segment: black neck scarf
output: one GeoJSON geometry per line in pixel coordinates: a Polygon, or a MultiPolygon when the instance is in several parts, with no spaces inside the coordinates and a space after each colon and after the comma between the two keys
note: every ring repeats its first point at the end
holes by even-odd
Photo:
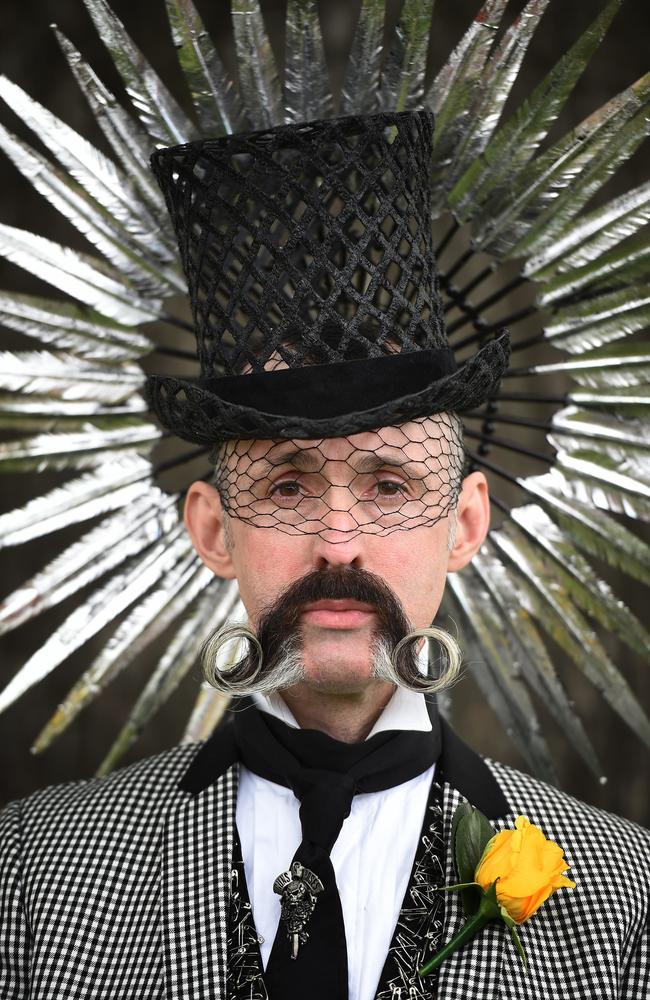
{"type": "Polygon", "coordinates": [[[264,977],[270,1000],[310,997],[343,1000],[348,996],[347,950],[341,905],[330,854],[356,794],[383,790],[401,784],[425,771],[439,758],[441,743],[437,714],[431,710],[432,731],[384,731],[361,743],[345,744],[318,731],[296,729],[257,709],[247,698],[234,716],[234,736],[242,763],[259,776],[292,789],[300,802],[300,816],[303,839],[285,873],[279,873],[273,888],[282,898],[282,915],[264,977]]]}

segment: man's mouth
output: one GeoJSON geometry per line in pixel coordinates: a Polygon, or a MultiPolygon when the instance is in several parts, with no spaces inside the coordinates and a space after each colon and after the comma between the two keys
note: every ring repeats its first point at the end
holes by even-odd
{"type": "Polygon", "coordinates": [[[355,629],[367,624],[375,613],[373,605],[350,599],[327,599],[307,604],[304,609],[302,617],[305,624],[331,629],[355,629]]]}

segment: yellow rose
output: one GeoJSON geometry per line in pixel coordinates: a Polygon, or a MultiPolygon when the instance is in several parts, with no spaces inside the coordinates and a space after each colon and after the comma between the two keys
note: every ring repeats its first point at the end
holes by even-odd
{"type": "Polygon", "coordinates": [[[505,830],[497,834],[487,843],[475,874],[475,879],[485,891],[496,881],[497,901],[517,924],[521,924],[534,914],[537,910],[553,892],[562,887],[575,888],[575,883],[563,875],[570,868],[565,861],[561,847],[545,838],[541,830],[529,822],[527,817],[521,816],[516,819],[515,830],[505,830]]]}

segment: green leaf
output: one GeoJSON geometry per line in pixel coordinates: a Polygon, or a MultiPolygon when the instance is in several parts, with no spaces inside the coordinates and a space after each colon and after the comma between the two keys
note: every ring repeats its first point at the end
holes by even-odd
{"type": "Polygon", "coordinates": [[[460,891],[465,913],[471,915],[478,911],[482,894],[480,888],[473,886],[476,870],[487,844],[496,833],[484,815],[477,809],[471,806],[459,806],[456,812],[452,826],[452,841],[456,866],[461,883],[469,885],[460,891]]]}

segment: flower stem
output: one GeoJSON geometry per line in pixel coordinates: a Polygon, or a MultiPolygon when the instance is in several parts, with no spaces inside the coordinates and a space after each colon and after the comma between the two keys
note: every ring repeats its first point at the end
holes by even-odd
{"type": "Polygon", "coordinates": [[[461,947],[477,933],[485,924],[489,922],[490,917],[479,911],[479,912],[467,920],[457,935],[449,942],[431,959],[418,970],[418,974],[422,976],[426,975],[439,966],[448,956],[461,947]]]}

